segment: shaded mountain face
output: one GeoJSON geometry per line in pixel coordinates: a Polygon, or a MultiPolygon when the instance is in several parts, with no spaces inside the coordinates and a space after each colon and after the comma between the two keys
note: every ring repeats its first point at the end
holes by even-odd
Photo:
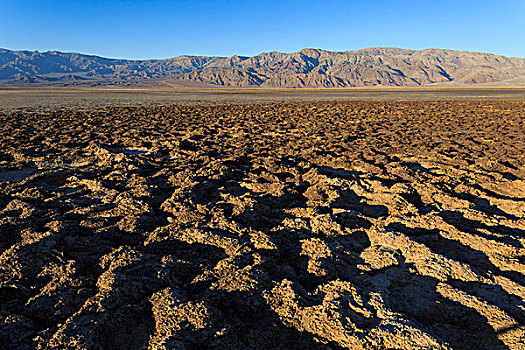
{"type": "Polygon", "coordinates": [[[525,59],[488,54],[436,49],[418,51],[393,48],[369,48],[356,51],[332,52],[315,49],[306,49],[290,54],[276,52],[264,53],[251,57],[234,56],[228,57],[181,56],[162,60],[131,60],[111,59],[74,53],[17,51],[0,50],[0,83],[11,85],[23,84],[56,85],[81,84],[102,85],[115,85],[167,84],[171,82],[200,84],[205,86],[256,87],[303,87],[322,88],[376,86],[403,86],[467,84],[467,85],[503,82],[525,76],[525,59]]]}

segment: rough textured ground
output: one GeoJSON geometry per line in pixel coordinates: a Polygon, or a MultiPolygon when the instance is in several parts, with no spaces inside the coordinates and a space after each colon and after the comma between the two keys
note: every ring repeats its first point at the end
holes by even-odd
{"type": "Polygon", "coordinates": [[[266,348],[377,349],[523,349],[525,345],[525,102],[440,101],[436,102],[349,102],[177,107],[109,108],[96,111],[65,111],[45,113],[4,112],[0,117],[0,342],[3,348],[134,349],[266,348]]]}

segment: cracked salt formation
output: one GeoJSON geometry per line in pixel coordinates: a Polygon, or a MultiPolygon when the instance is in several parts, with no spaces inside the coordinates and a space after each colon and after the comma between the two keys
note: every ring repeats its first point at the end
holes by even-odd
{"type": "Polygon", "coordinates": [[[525,102],[357,102],[119,108],[33,113],[1,112],[0,126],[0,176],[0,343],[4,348],[133,349],[253,348],[388,349],[521,349],[525,347],[525,183],[524,153],[525,102]]]}

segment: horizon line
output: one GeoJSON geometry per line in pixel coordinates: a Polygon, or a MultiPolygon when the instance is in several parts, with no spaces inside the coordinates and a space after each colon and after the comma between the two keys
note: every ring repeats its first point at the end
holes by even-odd
{"type": "Polygon", "coordinates": [[[125,58],[109,57],[96,54],[85,53],[78,51],[71,51],[49,50],[44,51],[34,50],[22,50],[0,47],[0,50],[4,50],[14,52],[24,52],[39,53],[43,54],[48,53],[75,54],[113,60],[140,61],[160,61],[183,57],[198,57],[221,58],[229,58],[233,57],[250,58],[264,54],[275,53],[286,54],[288,55],[300,52],[306,50],[316,50],[331,53],[338,53],[357,52],[370,49],[394,49],[419,52],[433,50],[451,51],[456,52],[478,54],[482,54],[512,58],[524,59],[525,57],[513,56],[506,56],[501,54],[497,54],[489,52],[476,51],[458,50],[432,47],[418,50],[419,49],[413,49],[389,46],[371,46],[355,50],[337,51],[333,51],[320,48],[306,47],[300,50],[291,52],[273,51],[263,51],[255,55],[251,56],[240,55],[236,54],[228,56],[183,54],[181,55],[163,58],[146,58],[142,59],[132,58],[125,58]]]}

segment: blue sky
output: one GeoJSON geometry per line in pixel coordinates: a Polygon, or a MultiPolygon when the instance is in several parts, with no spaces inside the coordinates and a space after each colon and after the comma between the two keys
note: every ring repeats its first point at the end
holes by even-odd
{"type": "Polygon", "coordinates": [[[473,1],[431,1],[421,0],[375,1],[371,0],[351,1],[226,1],[208,0],[196,1],[186,0],[116,1],[0,0],[0,47],[10,49],[72,51],[116,58],[166,58],[186,54],[228,56],[236,54],[249,56],[268,51],[294,52],[307,47],[319,48],[334,51],[354,50],[372,46],[384,46],[414,49],[439,48],[496,53],[509,56],[525,57],[525,0],[473,1]]]}

